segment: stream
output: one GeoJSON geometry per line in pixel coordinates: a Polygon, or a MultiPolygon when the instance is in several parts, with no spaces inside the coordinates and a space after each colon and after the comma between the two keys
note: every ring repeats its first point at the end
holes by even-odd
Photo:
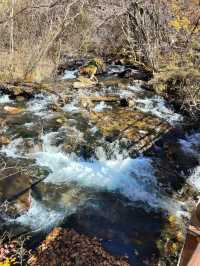
{"type": "MultiPolygon", "coordinates": [[[[67,228],[72,228],[81,233],[99,238],[104,248],[114,255],[127,256],[130,264],[135,266],[152,265],[155,257],[163,256],[158,246],[160,241],[166,242],[165,234],[168,230],[171,217],[176,217],[176,225],[183,232],[190,216],[191,209],[198,198],[198,192],[200,188],[200,166],[198,160],[200,148],[200,131],[192,129],[184,130],[184,118],[179,114],[161,97],[146,89],[139,83],[130,84],[120,81],[122,85],[112,85],[104,78],[102,89],[86,89],[79,91],[73,99],[59,106],[58,96],[48,93],[39,93],[30,99],[10,99],[9,95],[0,94],[1,134],[9,138],[9,144],[0,146],[0,158],[8,179],[0,180],[1,186],[0,192],[1,202],[16,194],[22,187],[41,179],[32,189],[16,198],[12,199],[13,208],[11,213],[3,219],[1,225],[16,234],[30,231],[35,242],[46,235],[53,227],[62,225],[67,228]],[[102,101],[96,102],[88,108],[80,104],[79,97],[111,95],[124,99],[131,98],[134,102],[134,106],[123,106],[118,103],[102,101]],[[5,111],[5,106],[13,106],[23,110],[16,114],[10,114],[5,111]],[[151,133],[150,139],[141,144],[138,135],[146,137],[151,133]],[[138,126],[130,129],[130,123],[138,126]],[[136,152],[137,143],[141,152],[136,152]],[[14,182],[15,178],[20,178],[20,182],[14,182]],[[132,135],[137,136],[137,142],[133,139],[132,135]],[[137,113],[137,123],[134,119],[137,113]]],[[[75,71],[66,71],[63,79],[67,82],[73,82],[75,71]]],[[[171,257],[176,262],[179,249],[173,251],[171,257]]],[[[173,243],[179,243],[173,231],[170,236],[173,243]]],[[[109,78],[115,80],[111,70],[109,78]]]]}

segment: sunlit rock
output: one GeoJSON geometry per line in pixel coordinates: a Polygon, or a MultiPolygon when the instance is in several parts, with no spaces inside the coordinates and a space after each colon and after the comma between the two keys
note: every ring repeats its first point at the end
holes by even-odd
{"type": "Polygon", "coordinates": [[[0,146],[3,145],[8,145],[10,143],[10,139],[8,137],[4,136],[0,136],[0,146]]]}
{"type": "Polygon", "coordinates": [[[106,70],[106,66],[102,59],[100,58],[95,58],[91,60],[87,63],[87,64],[80,67],[79,70],[80,74],[86,75],[92,80],[96,80],[97,82],[97,79],[95,75],[103,72],[106,70]]]}
{"type": "Polygon", "coordinates": [[[95,124],[102,134],[107,140],[111,142],[117,139],[120,140],[126,139],[131,144],[131,148],[138,152],[142,151],[150,147],[161,135],[165,133],[171,128],[169,124],[154,116],[135,111],[132,111],[127,108],[119,108],[112,111],[110,110],[102,112],[92,112],[90,116],[91,122],[95,124]]]}
{"type": "Polygon", "coordinates": [[[88,88],[92,87],[97,83],[89,78],[87,78],[85,77],[81,76],[77,79],[79,80],[73,83],[73,86],[75,89],[88,88]]]}
{"type": "Polygon", "coordinates": [[[5,106],[4,109],[5,111],[9,113],[14,115],[20,113],[24,111],[24,109],[16,107],[9,106],[5,106]]]}

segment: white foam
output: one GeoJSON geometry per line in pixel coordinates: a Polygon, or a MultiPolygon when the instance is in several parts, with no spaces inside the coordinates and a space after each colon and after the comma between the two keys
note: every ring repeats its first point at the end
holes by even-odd
{"type": "Polygon", "coordinates": [[[133,92],[143,92],[145,91],[141,88],[141,84],[139,83],[134,85],[129,85],[128,88],[130,90],[133,92]]]}
{"type": "Polygon", "coordinates": [[[120,162],[116,161],[99,161],[89,162],[71,159],[70,156],[65,155],[61,153],[54,154],[46,153],[42,153],[37,155],[37,162],[41,165],[46,166],[50,168],[52,172],[48,177],[45,182],[48,182],[56,184],[68,183],[77,183],[78,186],[85,187],[93,188],[103,190],[115,191],[118,190],[133,200],[141,200],[143,201],[152,200],[151,204],[155,204],[151,194],[144,190],[145,183],[149,180],[154,183],[153,177],[150,172],[149,165],[147,160],[143,158],[133,160],[129,158],[120,162]],[[142,179],[141,181],[134,179],[139,177],[142,179]],[[131,174],[132,167],[136,170],[131,174]],[[145,168],[148,168],[148,171],[145,171],[145,168]]]}
{"type": "Polygon", "coordinates": [[[112,109],[112,107],[107,105],[104,101],[102,101],[96,105],[94,109],[95,112],[103,112],[105,108],[106,109],[112,109]]]}
{"type": "Polygon", "coordinates": [[[180,143],[182,148],[185,153],[190,153],[196,156],[199,156],[200,144],[200,133],[193,133],[195,134],[187,135],[186,136],[184,139],[180,139],[179,142],[180,143]]]}
{"type": "MultiPolygon", "coordinates": [[[[96,153],[98,160],[88,161],[82,160],[74,155],[70,155],[62,153],[54,141],[58,132],[52,132],[42,136],[43,142],[42,151],[34,154],[33,158],[35,158],[38,165],[45,166],[49,168],[51,172],[43,182],[59,185],[66,185],[73,188],[73,192],[71,195],[65,194],[61,195],[60,201],[55,205],[59,204],[60,208],[48,207],[43,203],[33,199],[29,210],[13,221],[30,227],[34,230],[47,230],[55,226],[59,225],[66,216],[74,213],[81,204],[85,204],[86,198],[82,197],[78,191],[88,189],[91,191],[104,191],[120,193],[134,203],[139,201],[146,209],[153,208],[158,209],[162,208],[179,216],[183,215],[181,204],[163,195],[159,190],[151,158],[145,157],[139,157],[135,159],[123,156],[119,152],[117,143],[111,148],[115,149],[114,156],[108,161],[105,151],[102,147],[98,147],[96,153]],[[74,192],[80,200],[74,201],[74,192]]],[[[8,150],[4,150],[8,155],[19,156],[18,149],[23,139],[17,139],[13,141],[8,150]]],[[[47,196],[43,195],[44,199],[47,196]]]]}
{"type": "Polygon", "coordinates": [[[64,75],[62,78],[64,80],[71,80],[76,78],[76,73],[77,75],[78,70],[65,70],[64,75]]]}
{"type": "Polygon", "coordinates": [[[188,183],[192,185],[194,187],[199,191],[200,191],[200,165],[196,167],[192,173],[188,180],[188,183]]]}
{"type": "Polygon", "coordinates": [[[51,153],[55,153],[54,152],[56,153],[59,152],[59,147],[58,147],[54,145],[52,145],[52,141],[56,139],[56,137],[58,134],[58,132],[52,132],[50,133],[49,133],[45,135],[42,136],[43,143],[42,148],[43,151],[49,153],[47,152],[51,153]]]}
{"type": "Polygon", "coordinates": [[[76,106],[76,102],[74,101],[72,102],[67,104],[62,108],[64,112],[70,112],[74,113],[79,112],[79,107],[76,106]]]}
{"type": "Polygon", "coordinates": [[[167,121],[168,122],[173,125],[182,120],[182,116],[176,113],[171,109],[167,107],[167,104],[163,98],[159,96],[152,96],[154,97],[139,99],[135,99],[136,107],[141,111],[147,113],[149,113],[167,121]]]}
{"type": "Polygon", "coordinates": [[[88,188],[94,190],[116,192],[120,193],[133,202],[139,201],[148,206],[155,208],[161,208],[175,212],[181,212],[181,204],[173,201],[166,197],[161,195],[155,176],[154,169],[149,158],[145,157],[139,157],[135,159],[119,157],[116,159],[107,160],[106,155],[100,151],[96,154],[100,157],[99,160],[87,161],[82,160],[74,156],[72,156],[59,152],[51,151],[51,146],[47,150],[36,154],[36,160],[39,165],[48,167],[51,171],[51,172],[45,180],[44,182],[60,185],[63,184],[72,185],[79,188],[88,188]]]}
{"type": "Polygon", "coordinates": [[[16,222],[29,227],[33,230],[47,230],[61,223],[64,218],[68,215],[72,214],[75,210],[71,205],[70,208],[66,208],[62,210],[60,208],[59,210],[55,210],[51,208],[46,207],[45,205],[38,201],[33,198],[31,200],[31,205],[28,211],[20,216],[14,220],[9,221],[12,222],[16,222]]]}
{"type": "Polygon", "coordinates": [[[90,130],[91,133],[94,134],[100,130],[95,126],[93,126],[90,130]]]}
{"type": "Polygon", "coordinates": [[[47,96],[43,94],[39,94],[35,96],[33,100],[29,101],[27,104],[27,111],[31,112],[38,116],[44,116],[51,113],[48,109],[48,105],[52,103],[57,100],[56,96],[50,95],[52,96],[47,96]]]}
{"type": "Polygon", "coordinates": [[[25,212],[15,219],[11,219],[7,222],[14,223],[18,223],[24,226],[27,226],[34,231],[47,231],[52,229],[53,227],[58,226],[62,223],[63,219],[72,214],[76,212],[78,208],[85,204],[86,199],[86,194],[75,188],[68,188],[65,190],[61,189],[60,193],[58,198],[54,197],[52,201],[52,191],[45,190],[41,195],[42,199],[38,200],[31,196],[30,199],[31,204],[29,209],[25,212]]]}
{"type": "Polygon", "coordinates": [[[132,97],[133,96],[133,92],[126,90],[120,90],[119,96],[121,97],[119,98],[125,98],[132,97]]]}
{"type": "Polygon", "coordinates": [[[12,102],[12,100],[10,100],[9,95],[3,95],[1,96],[0,94],[0,104],[4,104],[12,102]]]}
{"type": "Polygon", "coordinates": [[[110,74],[117,74],[123,72],[125,70],[125,66],[121,65],[110,65],[107,70],[107,73],[110,74]]]}
{"type": "Polygon", "coordinates": [[[23,157],[20,152],[20,151],[23,147],[23,138],[15,138],[17,139],[13,139],[9,144],[4,146],[1,148],[1,152],[6,154],[9,158],[10,157],[14,158],[23,157]]]}
{"type": "Polygon", "coordinates": [[[35,125],[34,124],[33,122],[28,122],[30,123],[26,123],[23,125],[27,128],[31,128],[35,125]]]}

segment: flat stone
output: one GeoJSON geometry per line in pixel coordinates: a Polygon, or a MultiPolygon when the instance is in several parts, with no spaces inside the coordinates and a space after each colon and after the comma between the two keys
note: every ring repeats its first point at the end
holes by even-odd
{"type": "Polygon", "coordinates": [[[127,108],[118,108],[113,111],[109,110],[104,112],[91,112],[90,117],[91,122],[96,125],[96,126],[104,137],[111,142],[115,140],[119,140],[126,139],[130,144],[130,149],[136,152],[141,152],[147,149],[163,134],[170,130],[171,126],[166,122],[162,121],[160,118],[150,115],[135,111],[130,110],[127,108]]]}
{"type": "Polygon", "coordinates": [[[14,168],[8,168],[0,172],[0,202],[10,201],[13,202],[9,204],[10,209],[9,210],[12,214],[16,214],[28,208],[30,203],[29,200],[29,189],[31,188],[32,184],[32,178],[26,174],[20,173],[18,169],[14,168]]]}

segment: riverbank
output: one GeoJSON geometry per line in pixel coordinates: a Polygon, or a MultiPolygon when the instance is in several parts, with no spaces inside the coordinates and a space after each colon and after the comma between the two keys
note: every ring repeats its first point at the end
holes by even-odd
{"type": "Polygon", "coordinates": [[[106,71],[97,75],[98,83],[78,76],[78,66],[74,64],[67,68],[55,81],[39,83],[10,82],[2,86],[0,102],[2,131],[1,156],[2,167],[1,196],[2,201],[12,198],[11,207],[2,218],[3,231],[7,230],[15,235],[29,233],[38,246],[51,229],[58,226],[74,229],[80,233],[101,239],[102,246],[114,255],[127,256],[129,265],[156,265],[160,262],[170,266],[175,265],[184,240],[185,227],[191,210],[191,206],[195,204],[198,194],[188,181],[193,170],[198,166],[199,136],[198,129],[188,124],[183,113],[179,113],[160,95],[156,95],[146,81],[137,79],[141,77],[147,79],[149,72],[135,66],[119,64],[110,60],[106,71]]]}

